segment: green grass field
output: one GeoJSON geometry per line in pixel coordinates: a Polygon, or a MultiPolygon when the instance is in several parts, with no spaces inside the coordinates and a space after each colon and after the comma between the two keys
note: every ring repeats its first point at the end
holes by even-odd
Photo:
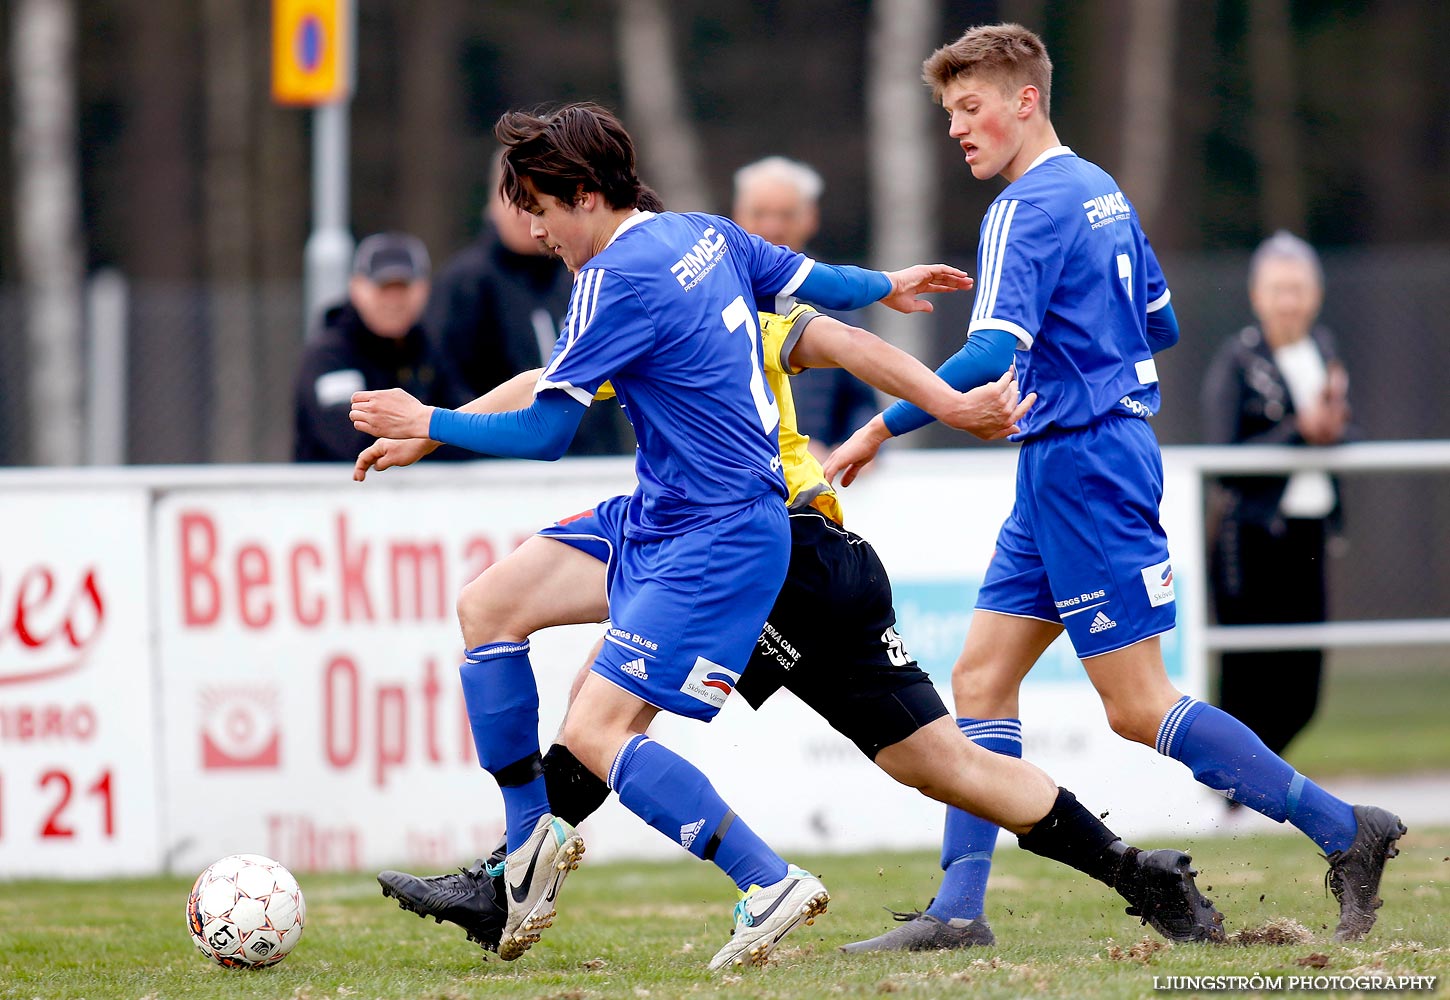
{"type": "Polygon", "coordinates": [[[1310,725],[1289,749],[1288,758],[1301,770],[1316,777],[1346,774],[1380,775],[1409,772],[1450,771],[1450,728],[1445,721],[1445,706],[1450,704],[1450,649],[1409,649],[1393,650],[1342,650],[1329,655],[1319,711],[1310,725]]]}
{"type": "MultiPolygon", "coordinates": [[[[489,960],[454,927],[422,921],[382,897],[370,875],[302,875],[309,906],[308,929],[296,952],[278,967],[258,972],[223,971],[195,953],[181,915],[191,878],[93,882],[0,882],[0,1000],[227,998],[500,998],[867,997],[1148,996],[1154,992],[1154,977],[1218,975],[1450,975],[1450,829],[1412,830],[1387,874],[1381,923],[1367,943],[1343,947],[1328,940],[1337,909],[1323,889],[1323,863],[1300,836],[1208,838],[1189,845],[1231,932],[1259,929],[1285,919],[1299,922],[1309,939],[1279,946],[1159,947],[1156,936],[1122,914],[1116,895],[1072,873],[1019,851],[1003,851],[994,875],[989,913],[1000,943],[991,950],[945,955],[844,956],[834,947],[888,927],[884,905],[907,908],[924,903],[939,877],[934,852],[802,859],[824,877],[834,896],[828,915],[789,938],[769,967],[726,975],[708,974],[704,965],[728,934],[733,891],[714,869],[700,863],[583,865],[565,889],[559,920],[540,945],[515,964],[489,960]]],[[[1353,652],[1333,655],[1320,714],[1289,753],[1300,768],[1316,776],[1450,770],[1450,729],[1443,725],[1443,706],[1450,703],[1450,677],[1441,651],[1353,652]]]]}
{"type": "Polygon", "coordinates": [[[1374,935],[1361,945],[1334,945],[1329,939],[1337,908],[1322,888],[1323,863],[1299,836],[1203,840],[1190,846],[1232,933],[1290,918],[1307,928],[1308,940],[1286,945],[1157,947],[1158,938],[1123,914],[1116,895],[1061,868],[1016,850],[1002,852],[994,877],[990,914],[1000,945],[969,953],[846,957],[835,946],[887,926],[882,906],[924,902],[938,874],[934,854],[806,858],[834,893],[829,914],[789,937],[769,966],[720,976],[704,966],[728,932],[733,892],[722,876],[703,863],[583,865],[566,886],[556,926],[515,964],[489,960],[456,928],[418,919],[382,897],[370,876],[302,875],[310,917],[299,948],[278,967],[257,972],[223,970],[202,958],[190,944],[181,914],[190,880],[160,879],[82,883],[30,882],[0,884],[0,998],[162,999],[178,998],[489,998],[859,997],[1146,996],[1154,992],[1154,977],[1205,975],[1444,975],[1450,971],[1450,830],[1410,831],[1381,891],[1387,902],[1374,935]]]}

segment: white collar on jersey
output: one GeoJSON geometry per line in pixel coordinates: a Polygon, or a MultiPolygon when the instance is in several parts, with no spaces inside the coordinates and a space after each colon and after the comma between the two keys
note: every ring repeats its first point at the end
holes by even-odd
{"type": "Polygon", "coordinates": [[[1075,155],[1071,149],[1064,145],[1056,145],[1045,150],[1032,162],[1024,173],[1033,169],[1047,160],[1058,156],[1069,155],[1075,155]]]}
{"type": "Polygon", "coordinates": [[[627,217],[622,221],[606,244],[606,249],[625,232],[631,228],[654,217],[656,213],[644,211],[636,209],[634,214],[627,217]]]}

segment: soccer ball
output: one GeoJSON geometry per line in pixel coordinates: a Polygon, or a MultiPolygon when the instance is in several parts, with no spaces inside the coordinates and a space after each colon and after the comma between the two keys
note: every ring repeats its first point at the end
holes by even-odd
{"type": "Polygon", "coordinates": [[[258,968],[278,963],[294,948],[303,931],[307,911],[300,887],[292,874],[278,862],[253,853],[225,857],[206,868],[194,883],[186,905],[187,927],[201,954],[227,968],[258,968]]]}

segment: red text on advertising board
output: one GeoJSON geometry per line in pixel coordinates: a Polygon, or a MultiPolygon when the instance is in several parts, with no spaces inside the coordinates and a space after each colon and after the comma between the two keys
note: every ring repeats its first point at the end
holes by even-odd
{"type": "Polygon", "coordinates": [[[331,657],[323,673],[323,719],[322,736],[325,761],[333,768],[342,772],[365,763],[376,786],[384,787],[391,772],[416,761],[433,767],[477,763],[465,710],[452,685],[449,700],[457,700],[453,728],[459,736],[450,752],[438,738],[445,727],[439,697],[445,692],[439,681],[436,661],[428,658],[418,684],[366,684],[354,659],[344,654],[331,657]]]}
{"type": "Polygon", "coordinates": [[[177,517],[181,623],[188,628],[206,628],[233,620],[250,629],[262,629],[289,623],[310,629],[329,624],[448,620],[452,616],[456,589],[493,563],[498,545],[487,537],[473,536],[452,553],[439,538],[362,537],[344,511],[335,514],[329,529],[288,545],[268,541],[223,539],[218,517],[204,510],[187,510],[177,517]]]}
{"type": "MultiPolygon", "coordinates": [[[[35,786],[45,801],[34,832],[39,840],[72,840],[79,834],[87,839],[97,834],[108,839],[116,837],[116,802],[113,774],[110,769],[104,769],[94,781],[83,785],[83,793],[78,793],[78,786],[83,784],[83,779],[62,768],[52,768],[37,776],[35,786]],[[95,800],[94,815],[88,810],[73,806],[81,796],[95,800]]],[[[4,775],[0,773],[0,841],[6,836],[4,798],[5,788],[4,775]]]]}
{"type": "Polygon", "coordinates": [[[95,567],[88,567],[71,577],[44,565],[32,566],[11,577],[0,564],[0,684],[34,680],[56,676],[81,666],[104,625],[105,605],[95,567]]]}
{"type": "Polygon", "coordinates": [[[44,704],[38,705],[0,705],[0,743],[67,742],[83,743],[91,741],[95,735],[98,723],[97,714],[92,705],[82,703],[73,705],[44,704]]]}

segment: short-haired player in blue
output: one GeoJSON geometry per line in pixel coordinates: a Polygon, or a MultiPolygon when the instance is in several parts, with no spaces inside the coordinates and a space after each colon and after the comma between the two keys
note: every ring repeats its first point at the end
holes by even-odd
{"type": "MultiPolygon", "coordinates": [[[[946,265],[922,265],[891,273],[827,265],[753,237],[722,216],[644,212],[636,207],[650,193],[637,178],[632,140],[614,115],[595,105],[570,105],[544,115],[508,113],[494,127],[503,147],[503,188],[510,201],[534,215],[533,233],[577,275],[563,330],[528,408],[504,413],[472,413],[424,408],[398,390],[354,395],[354,425],[382,437],[425,437],[504,457],[559,458],[603,382],[610,381],[638,436],[637,478],[609,600],[611,627],[564,725],[565,742],[579,759],[617,792],[623,804],[657,830],[721,867],[743,892],[757,887],[750,907],[741,908],[730,949],[767,951],[785,932],[824,910],[829,897],[819,879],[783,861],[729,808],[698,769],[639,731],[659,709],[708,722],[739,680],[785,575],[791,543],[777,440],[778,410],[765,382],[756,306],[796,293],[829,308],[855,309],[876,300],[906,313],[931,309],[917,294],[970,288],[971,278],[946,265]]],[[[464,636],[470,647],[461,674],[480,762],[501,784],[507,819],[509,911],[499,957],[517,959],[552,921],[559,883],[583,853],[582,841],[569,825],[550,814],[540,763],[538,696],[526,644],[464,636]]]]}
{"type": "MultiPolygon", "coordinates": [[[[995,752],[1021,756],[1018,687],[1035,662],[1064,628],[1100,696],[1114,732],[1183,762],[1199,781],[1280,822],[1289,821],[1310,837],[1330,861],[1329,884],[1341,904],[1336,940],[1361,939],[1374,924],[1379,881],[1405,827],[1386,809],[1347,805],[1298,773],[1237,719],[1177,691],[1167,677],[1158,637],[1175,624],[1175,596],[1166,536],[1159,522],[1162,481],[1161,453],[1148,421],[1160,404],[1153,354],[1177,342],[1178,330],[1165,280],[1132,206],[1111,176],[1061,145],[1049,118],[1051,62],[1039,37],[1017,24],[976,27],[926,59],[923,76],[950,117],[950,130],[977,180],[1001,176],[1009,182],[988,209],[981,228],[975,303],[965,347],[938,371],[959,389],[994,379],[1015,362],[1023,393],[1036,392],[1040,400],[1021,423],[1015,505],[1000,533],[952,679],[960,726],[967,735],[995,752]]],[[[902,927],[847,950],[923,949],[991,943],[982,901],[998,830],[982,820],[951,809],[944,837],[942,886],[929,909],[902,927]]],[[[894,404],[832,455],[825,471],[847,483],[887,438],[923,426],[931,418],[907,404],[894,404]]]]}

